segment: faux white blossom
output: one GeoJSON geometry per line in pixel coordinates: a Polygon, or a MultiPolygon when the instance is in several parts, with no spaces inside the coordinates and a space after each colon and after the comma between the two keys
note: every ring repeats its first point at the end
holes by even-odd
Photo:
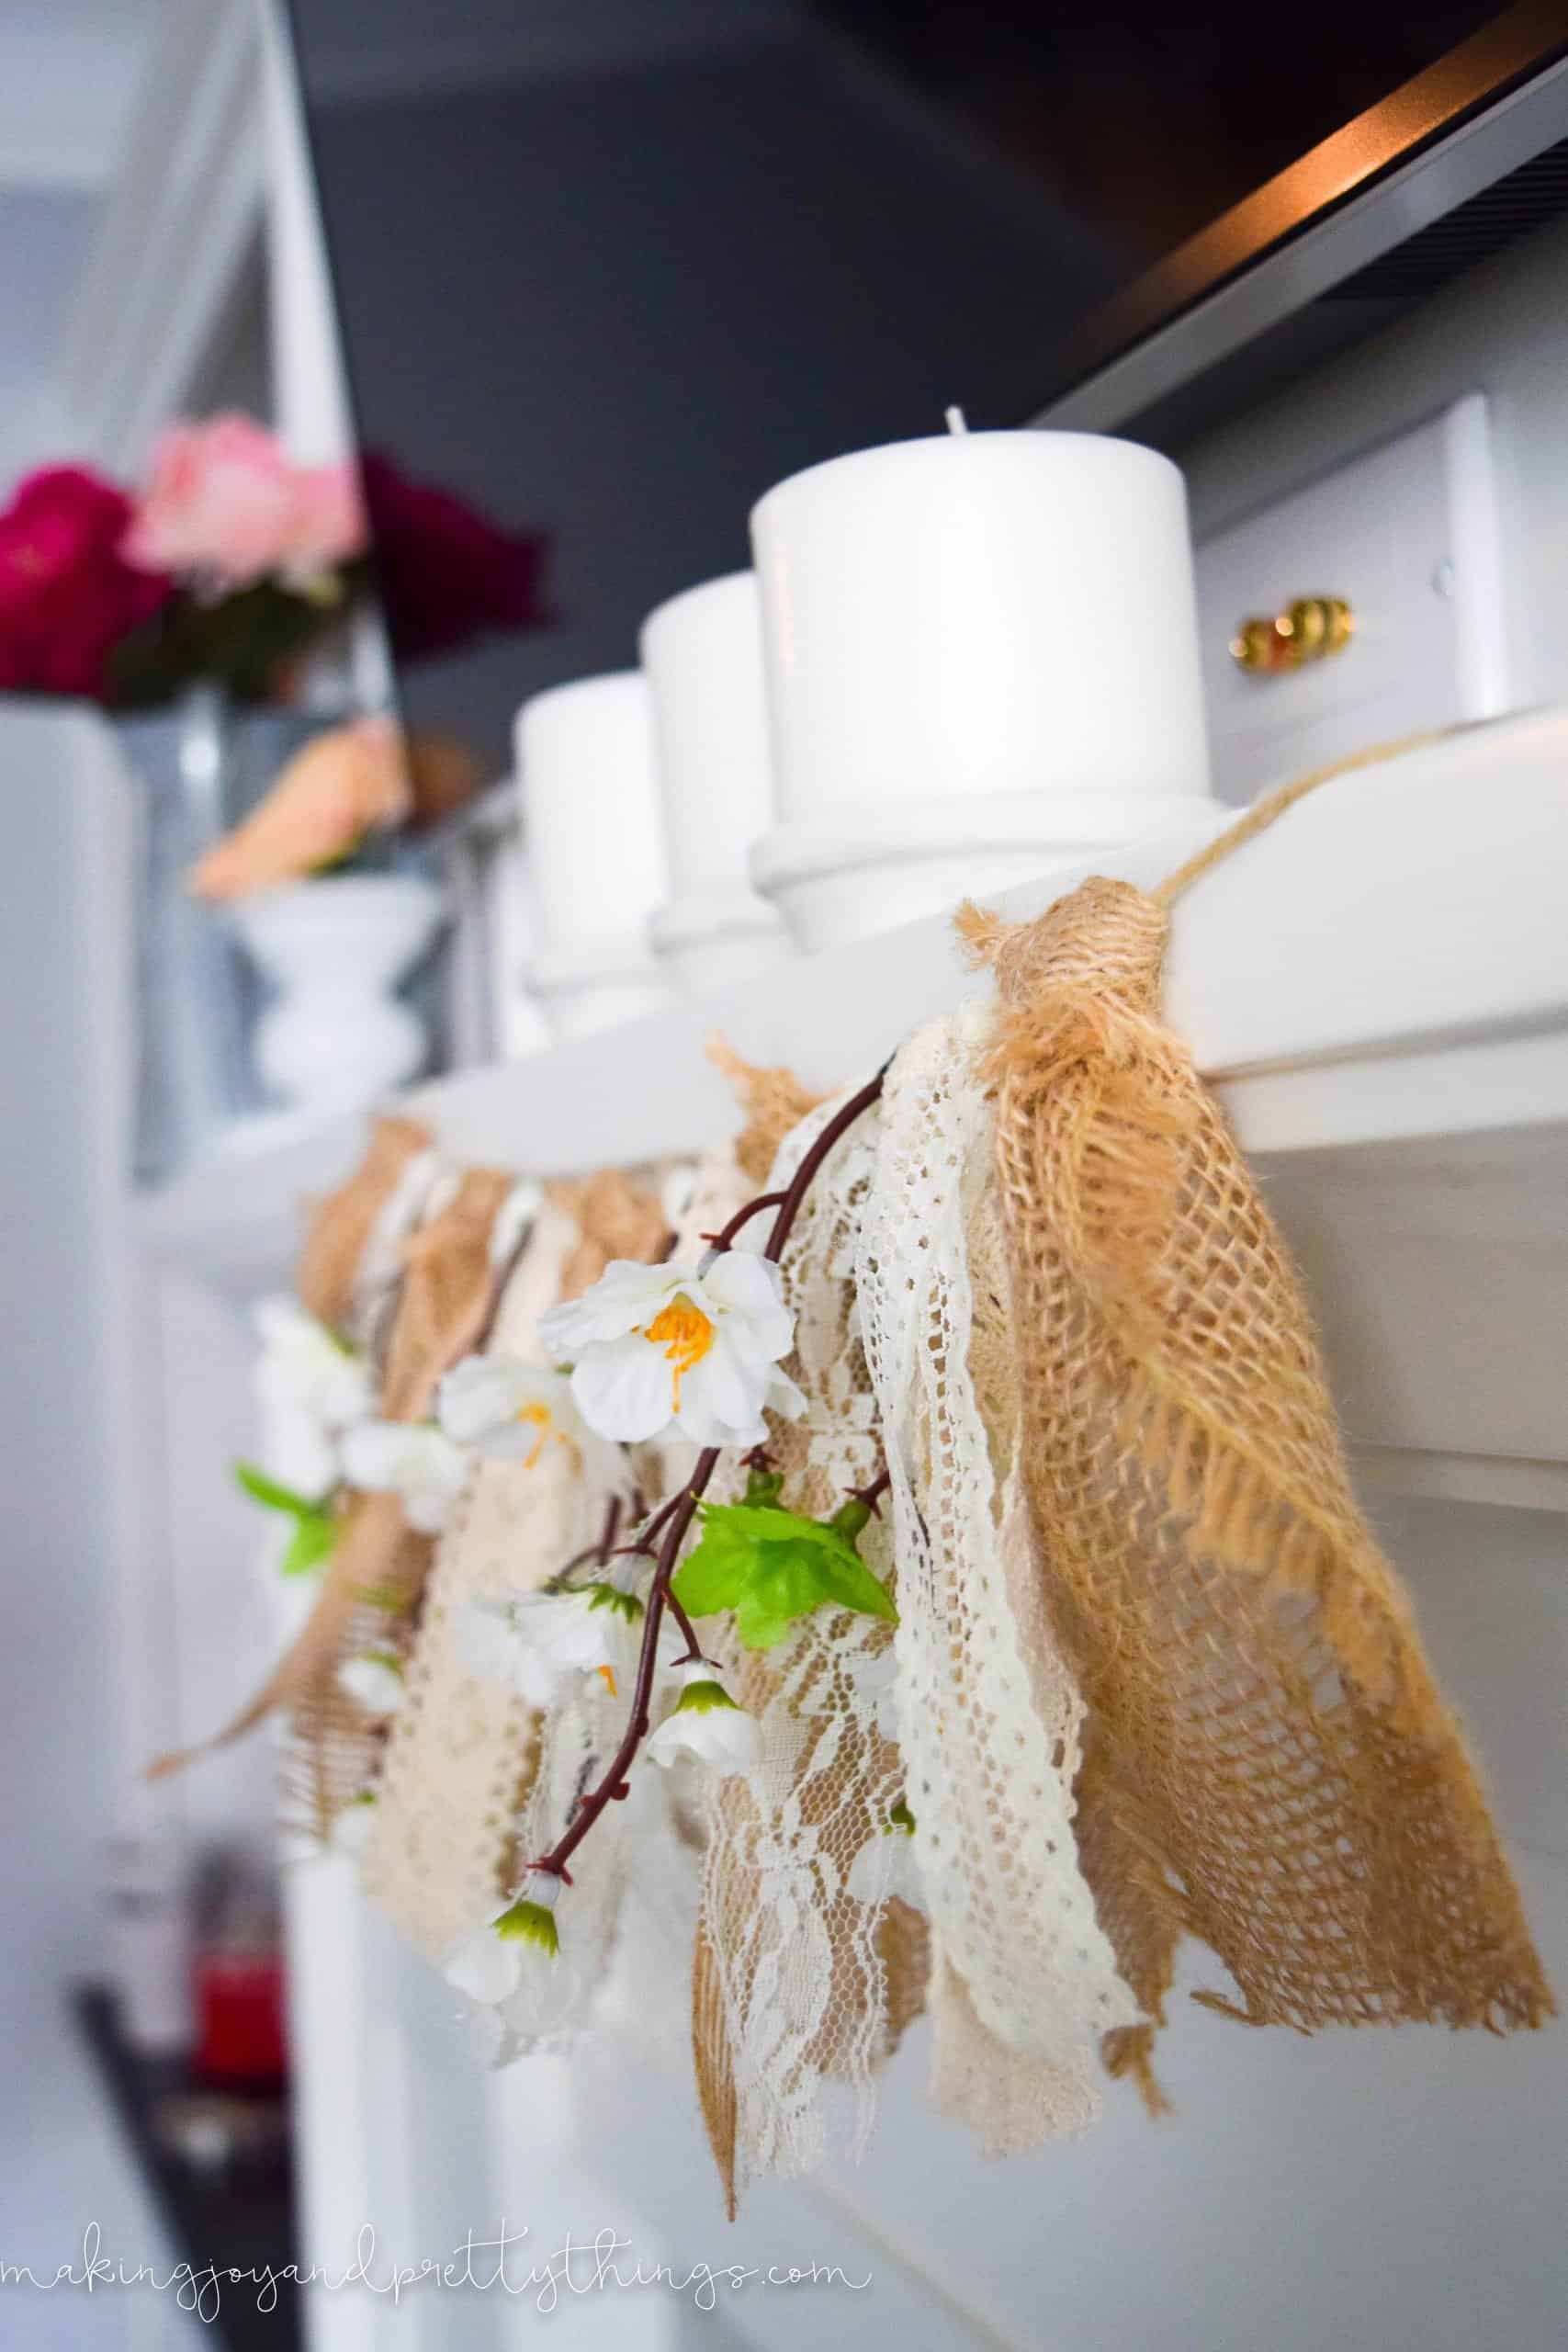
{"type": "Polygon", "coordinates": [[[569,1380],[561,1374],[502,1351],[467,1357],[443,1378],[437,1396],[437,1420],[443,1431],[459,1446],[473,1448],[487,1458],[536,1464],[550,1448],[562,1448],[576,1467],[591,1449],[598,1456],[610,1451],[588,1430],[573,1399],[569,1380]]]}
{"type": "MultiPolygon", "coordinates": [[[[646,1623],[642,1600],[612,1577],[564,1590],[475,1597],[465,1603],[456,1618],[455,1645],[460,1664],[475,1678],[497,1683],[537,1710],[547,1710],[584,1675],[599,1676],[612,1698],[623,1697],[632,1689],[646,1623]]],[[[669,1665],[682,1645],[668,1619],[660,1626],[660,1663],[669,1665]]]]}
{"type": "Polygon", "coordinates": [[[519,1989],[525,1967],[554,1959],[558,1951],[558,1936],[554,1914],[563,1883],[551,1872],[530,1871],[516,1896],[475,1931],[462,1939],[448,1955],[444,1973],[448,1983],[473,2000],[491,2005],[504,2001],[519,1989]]]}
{"type": "Polygon", "coordinates": [[[925,1910],[927,1901],[915,1851],[915,1817],[902,1799],[893,1807],[880,1832],[859,1849],[849,1871],[846,1886],[849,1894],[863,1904],[879,1905],[897,1897],[918,1909],[925,1910]]]}
{"type": "Polygon", "coordinates": [[[334,1815],[331,1826],[330,1841],[334,1850],[356,1859],[366,1850],[377,1819],[377,1797],[371,1790],[358,1791],[334,1815]]]}
{"type": "Polygon", "coordinates": [[[803,1398],[777,1365],[793,1343],[794,1317],[783,1303],[781,1275],[774,1262],[746,1251],[729,1250],[698,1270],[616,1260],[580,1299],[557,1306],[540,1319],[540,1340],[553,1360],[571,1366],[571,1392],[586,1423],[604,1438],[631,1443],[678,1431],[702,1446],[755,1444],[766,1438],[763,1407],[793,1415],[802,1409],[803,1398]]]}
{"type": "Polygon", "coordinates": [[[645,1753],[649,1761],[667,1767],[688,1753],[727,1773],[754,1770],[761,1755],[760,1728],[754,1716],[739,1708],[715,1676],[715,1669],[705,1661],[695,1661],[682,1668],[682,1690],[675,1707],[649,1740],[645,1753]]]}
{"type": "Polygon", "coordinates": [[[364,1491],[393,1492],[401,1498],[408,1525],[420,1532],[434,1534],[443,1530],[466,1481],[469,1460],[465,1451],[434,1422],[411,1423],[370,1419],[346,1431],[340,1450],[344,1476],[350,1485],[364,1491]]]}
{"type": "Polygon", "coordinates": [[[347,1344],[290,1295],[279,1295],[259,1301],[252,1317],[262,1344],[254,1373],[255,1392],[263,1401],[286,1413],[300,1414],[329,1433],[344,1430],[371,1413],[374,1402],[370,1373],[364,1354],[347,1344]]]}
{"type": "Polygon", "coordinates": [[[344,1662],[337,1669],[337,1682],[366,1713],[378,1717],[392,1714],[402,1705],[406,1693],[401,1664],[395,1651],[372,1648],[344,1662]]]}

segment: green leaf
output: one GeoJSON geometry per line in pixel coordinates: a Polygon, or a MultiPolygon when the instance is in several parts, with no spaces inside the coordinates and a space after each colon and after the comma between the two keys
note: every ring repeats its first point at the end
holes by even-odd
{"type": "Polygon", "coordinates": [[[334,1517],[324,1510],[310,1510],[299,1516],[294,1534],[279,1565],[279,1572],[286,1577],[307,1575],[317,1568],[334,1550],[337,1534],[337,1524],[334,1517]]]}
{"type": "Polygon", "coordinates": [[[598,1581],[570,1589],[586,1596],[590,1611],[605,1611],[630,1624],[637,1624],[644,1616],[644,1605],[639,1596],[603,1581],[598,1581]]]}
{"type": "Polygon", "coordinates": [[[702,1536],[675,1573],[671,1587],[682,1606],[693,1616],[705,1616],[735,1607],[745,1590],[755,1563],[755,1545],[719,1515],[722,1506],[704,1509],[702,1536]]]}
{"type": "Polygon", "coordinates": [[[820,1569],[828,1594],[840,1606],[852,1611],[875,1615],[892,1623],[897,1623],[897,1611],[885,1587],[847,1545],[841,1555],[825,1555],[820,1569]]]}
{"type": "Polygon", "coordinates": [[[321,1510],[318,1502],[270,1477],[254,1464],[241,1459],[232,1465],[237,1484],[254,1499],[266,1508],[301,1519],[321,1510]]]}
{"type": "Polygon", "coordinates": [[[399,1615],[410,1610],[412,1604],[410,1595],[389,1582],[370,1582],[351,1587],[352,1599],[389,1615],[399,1615]]]}
{"type": "Polygon", "coordinates": [[[858,1557],[845,1522],[857,1532],[868,1515],[863,1505],[846,1504],[829,1523],[808,1519],[772,1502],[704,1506],[702,1535],[673,1580],[674,1595],[690,1615],[700,1617],[732,1609],[739,1635],[747,1647],[761,1649],[775,1646],[796,1620],[821,1606],[836,1606],[897,1622],[897,1611],[884,1587],[858,1557]]]}

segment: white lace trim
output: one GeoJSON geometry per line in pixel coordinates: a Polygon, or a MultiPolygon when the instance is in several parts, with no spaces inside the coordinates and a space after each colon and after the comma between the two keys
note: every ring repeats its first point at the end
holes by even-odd
{"type": "MultiPolygon", "coordinates": [[[[863,1335],[880,1408],[898,1560],[896,1706],[919,1869],[941,1955],[962,1981],[980,2028],[1035,2063],[1040,2132],[1079,2129],[1100,2111],[1098,2045],[1104,2031],[1138,2018],[1078,1868],[1072,1824],[1083,1704],[1034,1600],[1041,1588],[1019,1467],[1016,1408],[987,1394],[988,1430],[976,1390],[976,1305],[970,1273],[971,1232],[988,1213],[991,1123],[987,1103],[971,1080],[962,1022],[939,1022],[918,1034],[897,1057],[885,1092],[876,1169],[862,1222],[857,1270],[863,1335]]],[[[1007,1385],[1005,1295],[989,1309],[998,1329],[992,1385],[1007,1385]]],[[[988,1300],[1005,1282],[998,1254],[987,1281],[988,1300]]]]}
{"type": "MultiPolygon", "coordinates": [[[[702,1638],[721,1647],[730,1690],[759,1714],[762,1752],[757,1770],[716,1781],[709,1792],[704,1904],[722,1999],[737,2112],[736,2180],[807,2173],[827,2154],[833,2086],[845,2093],[844,2142],[852,2155],[863,2152],[875,2117],[874,2068],[887,2047],[886,1989],[877,1941],[892,1842],[880,1834],[903,1784],[902,1764],[883,1733],[889,1626],[873,1616],[817,1611],[774,1651],[750,1654],[706,1621],[702,1638]],[[850,1885],[851,1870],[870,1846],[874,1866],[850,1885]]],[[[876,1118],[869,1114],[834,1150],[808,1194],[784,1260],[785,1295],[796,1315],[795,1352],[788,1366],[809,1402],[803,1419],[777,1427],[773,1446],[789,1507],[820,1516],[875,1474],[879,1454],[874,1404],[857,1335],[852,1281],[856,1229],[872,1168],[876,1118]]],[[[768,1189],[782,1189],[835,1109],[823,1104],[784,1139],[768,1189]]],[[[879,1575],[887,1572],[886,1532],[874,1523],[862,1542],[863,1555],[879,1575]]],[[[745,1474],[727,1462],[714,1495],[737,1492],[745,1474]]]]}

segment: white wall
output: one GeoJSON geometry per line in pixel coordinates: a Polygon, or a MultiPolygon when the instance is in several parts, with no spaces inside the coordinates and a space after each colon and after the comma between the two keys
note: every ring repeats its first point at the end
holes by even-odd
{"type": "MultiPolygon", "coordinates": [[[[0,1920],[0,2256],[44,2273],[79,2256],[84,2227],[96,2219],[114,2253],[166,2264],[167,2251],[64,2015],[67,1984],[103,1973],[102,1846],[121,1815],[118,1724],[124,1647],[113,1564],[125,1554],[127,1458],[118,1382],[126,1331],[115,1269],[123,1149],[124,982],[113,910],[125,844],[117,771],[102,724],[87,713],[0,701],[0,1814],[4,1816],[5,1890],[0,1920]]],[[[0,2342],[39,2352],[172,2343],[176,2316],[166,2306],[0,2289],[0,2342]]]]}
{"type": "MultiPolygon", "coordinates": [[[[964,400],[977,426],[1019,413],[1040,347],[1111,275],[1077,228],[1036,190],[1022,203],[1004,173],[976,169],[959,141],[929,146],[930,128],[834,50],[795,41],[612,73],[584,73],[399,95],[373,104],[322,103],[313,110],[315,156],[351,382],[363,441],[474,501],[499,520],[553,533],[547,589],[557,625],[414,668],[401,681],[415,721],[453,726],[501,765],[517,702],[547,684],[635,661],[637,627],[654,604],[697,581],[747,563],[749,507],[775,480],[844,449],[940,426],[946,402],[964,400]]],[[[306,88],[313,87],[313,11],[303,11],[306,88]]],[[[439,0],[410,9],[434,26],[439,0]]]]}
{"type": "Polygon", "coordinates": [[[75,455],[54,391],[54,368],[72,288],[85,256],[99,211],[98,200],[83,193],[0,187],[0,505],[7,502],[15,480],[37,463],[75,455]]]}

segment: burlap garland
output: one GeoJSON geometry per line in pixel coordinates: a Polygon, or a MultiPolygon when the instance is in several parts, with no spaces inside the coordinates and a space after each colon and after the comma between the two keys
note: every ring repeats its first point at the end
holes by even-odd
{"type": "Polygon", "coordinates": [[[547,1197],[577,1227],[578,1239],[562,1272],[559,1296],[564,1301],[581,1296],[615,1259],[654,1262],[667,1251],[671,1235],[657,1185],[634,1172],[604,1169],[583,1178],[557,1180],[546,1186],[547,1197]]]}
{"type": "MultiPolygon", "coordinates": [[[[1300,1283],[1224,1118],[1158,1011],[1169,900],[1185,882],[1323,778],[1313,776],[1244,823],[1151,898],[1122,883],[1091,880],[1032,923],[1010,927],[966,910],[960,928],[997,977],[1001,1012],[980,1073],[996,1096],[998,1182],[1009,1243],[1031,1498],[1041,1540],[1053,1632],[1072,1660],[1089,1708],[1077,1822],[1082,1866],[1122,1972],[1151,2022],[1107,2037],[1106,2062],[1159,2104],[1149,2059],[1183,1934],[1209,1944],[1241,1994],[1195,1996],[1241,2021],[1297,2026],[1420,2019],[1498,2028],[1539,2025],[1553,2008],[1514,1883],[1459,1731],[1431,1679],[1404,1588],[1358,1511],[1300,1283]]],[[[405,1529],[395,1498],[355,1498],[310,1622],[226,1741],[280,1705],[291,1709],[308,1810],[320,1827],[365,1779],[383,1737],[336,1684],[341,1659],[411,1624],[433,1546],[405,1529]]],[[[491,1301],[488,1230],[511,1180],[478,1170],[413,1242],[387,1354],[381,1404],[389,1418],[419,1419],[441,1371],[479,1336],[491,1301]]],[[[429,1136],[411,1121],[383,1121],[357,1176],[322,1207],[300,1267],[301,1295],[330,1322],[345,1320],[357,1261],[379,1210],[429,1136]]],[[[707,1888],[694,1955],[693,2020],[699,2094],[730,2211],[744,2160],[716,1936],[749,1894],[742,1871],[707,1888]]],[[[580,1227],[559,1295],[579,1295],[614,1258],[656,1259],[669,1246],[664,1208],[648,1176],[607,1171],[547,1188],[580,1227]]],[[[814,1099],[785,1069],[753,1069],[717,1040],[708,1050],[747,1104],[735,1159],[756,1186],[814,1099]]],[[[925,2003],[930,1946],[921,1915],[895,1902],[880,1930],[886,2049],[925,2003]]],[[[819,1508],[797,1433],[781,1424],[776,1449],[796,1507],[819,1508]]],[[[726,1662],[742,1704],[765,1700],[773,1666],[738,1652],[726,1662]]],[[[826,2027],[809,2062],[836,2068],[826,2027]]],[[[952,1982],[937,1989],[947,2011],[966,1996],[952,1982]]],[[[953,2064],[974,2054],[955,2031],[953,2064]]]]}
{"type": "Polygon", "coordinates": [[[777,1152],[785,1136],[825,1098],[805,1088],[787,1067],[750,1065],[720,1035],[709,1037],[705,1049],[709,1060],[734,1087],[747,1115],[733,1143],[733,1152],[738,1167],[758,1191],[765,1187],[777,1152]]]}
{"type": "MultiPolygon", "coordinates": [[[[1404,1590],[1355,1504],[1305,1300],[1281,1240],[1220,1112],[1157,1010],[1168,918],[1162,905],[1122,882],[1092,879],[1032,922],[1010,928],[966,909],[959,926],[998,978],[1001,1014],[981,1073],[997,1094],[997,1171],[1010,1238],[1030,1479],[1056,1629],[1077,1668],[1090,1711],[1078,1819],[1082,1863],[1123,1972],[1152,2023],[1108,2037],[1107,2062],[1154,2091],[1147,2063],[1181,1936],[1196,1935],[1224,1960],[1242,1997],[1196,1996],[1244,2021],[1297,2026],[1422,2019],[1497,2027],[1539,2025],[1553,2009],[1515,1886],[1458,1729],[1433,1683],[1404,1590]]],[[[1167,895],[1224,852],[1220,843],[1175,880],[1167,895]]]]}
{"type": "MultiPolygon", "coordinates": [[[[349,1498],[309,1618],[254,1698],[226,1726],[196,1747],[155,1759],[148,1777],[164,1778],[197,1756],[232,1742],[277,1712],[290,1715],[292,1736],[285,1789],[306,1826],[323,1835],[336,1811],[355,1794],[373,1765],[382,1733],[337,1682],[337,1667],[365,1647],[402,1647],[430,1560],[432,1539],[406,1527],[398,1497],[355,1493],[349,1498]]],[[[406,1271],[390,1332],[378,1402],[385,1419],[413,1421],[427,1415],[442,1373],[476,1342],[491,1308],[497,1275],[488,1251],[491,1227],[514,1181],[503,1170],[466,1171],[446,1204],[404,1245],[406,1271]]],[[[412,1152],[380,1123],[358,1176],[323,1204],[316,1221],[342,1236],[349,1199],[362,1244],[412,1152]]],[[[340,1297],[355,1274],[338,1244],[321,1249],[314,1230],[304,1252],[316,1300],[329,1300],[322,1267],[331,1264],[340,1297]]]]}
{"type": "MultiPolygon", "coordinates": [[[[520,1698],[468,1674],[454,1635],[464,1605],[477,1595],[537,1589],[602,1525],[603,1501],[582,1488],[581,1469],[558,1448],[539,1462],[481,1461],[437,1546],[406,1669],[408,1697],[388,1733],[374,1828],[365,1863],[366,1885],[407,1936],[434,1961],[499,1901],[521,1872],[516,1829],[540,1760],[539,1720],[520,1698]]],[[[656,1184],[616,1173],[545,1187],[545,1203],[502,1302],[492,1343],[499,1351],[537,1360],[537,1317],[574,1283],[580,1291],[613,1256],[659,1257],[670,1239],[656,1184]]]]}
{"type": "Polygon", "coordinates": [[[311,1218],[301,1249],[296,1281],[299,1296],[309,1311],[333,1330],[346,1330],[352,1320],[356,1283],[369,1240],[382,1212],[414,1162],[433,1148],[432,1132],[420,1122],[403,1116],[386,1116],[375,1120],[365,1156],[346,1182],[320,1202],[311,1218]]]}
{"type": "MultiPolygon", "coordinates": [[[[407,1527],[399,1498],[386,1494],[353,1494],[348,1502],[342,1532],[323,1575],[315,1608],[278,1671],[286,1681],[271,1704],[289,1711],[291,1737],[286,1783],[313,1831],[323,1833],[373,1771],[386,1731],[383,1723],[367,1715],[337,1680],[338,1667],[365,1649],[389,1648],[406,1654],[434,1551],[434,1538],[407,1527]]],[[[430,1415],[441,1375],[477,1344],[493,1310],[500,1274],[490,1255],[491,1231],[514,1182],[509,1171],[476,1168],[463,1172],[448,1203],[403,1245],[404,1272],[389,1338],[378,1403],[384,1419],[415,1423],[430,1415]]]]}

